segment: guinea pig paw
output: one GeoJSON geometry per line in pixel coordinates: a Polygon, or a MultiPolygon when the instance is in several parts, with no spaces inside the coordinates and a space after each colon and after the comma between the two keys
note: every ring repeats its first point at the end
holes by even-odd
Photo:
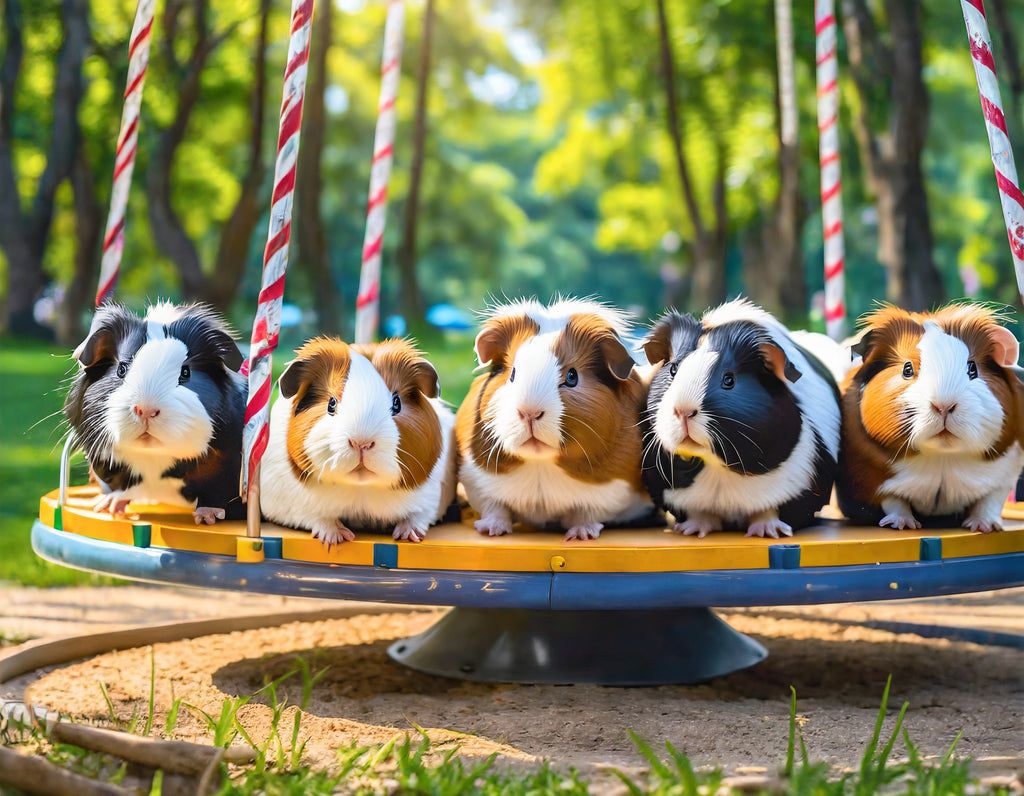
{"type": "Polygon", "coordinates": [[[121,516],[126,514],[126,510],[131,501],[129,498],[124,498],[124,491],[116,491],[101,495],[93,502],[92,510],[99,513],[108,513],[114,516],[121,516]]]}
{"type": "Polygon", "coordinates": [[[594,522],[589,523],[582,523],[574,525],[565,532],[563,539],[566,542],[575,540],[586,541],[597,539],[601,531],[604,527],[602,523],[594,522]]]}
{"type": "Polygon", "coordinates": [[[675,533],[686,535],[695,535],[699,538],[704,538],[709,532],[721,530],[721,525],[708,518],[700,517],[695,518],[690,518],[680,523],[676,523],[673,529],[675,533]]]}
{"type": "Polygon", "coordinates": [[[204,524],[213,525],[219,520],[224,519],[226,515],[224,509],[211,507],[197,507],[193,513],[194,521],[196,525],[204,524]]]}
{"type": "Polygon", "coordinates": [[[922,527],[920,522],[912,515],[907,515],[900,513],[889,513],[880,520],[879,525],[881,527],[891,526],[894,530],[904,530],[902,529],[916,530],[922,527]]]}
{"type": "Polygon", "coordinates": [[[514,531],[512,524],[509,520],[498,517],[484,517],[474,522],[474,527],[479,533],[491,536],[498,536],[510,534],[514,531]]]}
{"type": "Polygon", "coordinates": [[[397,525],[393,532],[393,538],[397,540],[407,540],[413,542],[421,542],[425,537],[427,531],[417,528],[410,520],[405,520],[397,525]]]}
{"type": "Polygon", "coordinates": [[[766,519],[753,522],[749,525],[746,535],[748,537],[759,537],[763,538],[768,537],[777,539],[781,536],[792,536],[793,532],[791,526],[774,517],[773,519],[766,519]]]}
{"type": "Polygon", "coordinates": [[[995,531],[1002,531],[1003,527],[1000,520],[972,514],[963,521],[962,527],[969,529],[973,532],[988,533],[995,531]]]}
{"type": "Polygon", "coordinates": [[[355,538],[355,533],[344,525],[340,520],[319,520],[313,523],[312,534],[313,538],[320,540],[328,549],[335,544],[340,544],[345,541],[353,541],[355,538]]]}

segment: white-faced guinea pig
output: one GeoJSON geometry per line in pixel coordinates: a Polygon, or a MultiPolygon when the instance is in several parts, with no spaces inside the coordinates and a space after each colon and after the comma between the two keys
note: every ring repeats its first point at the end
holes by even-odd
{"type": "Polygon", "coordinates": [[[119,304],[106,304],[97,310],[88,336],[73,353],[79,367],[65,400],[64,413],[83,447],[93,473],[111,490],[98,498],[94,510],[123,515],[129,503],[164,503],[192,507],[196,523],[245,518],[245,508],[239,493],[243,427],[248,381],[237,372],[243,359],[225,323],[208,306],[157,303],[141,318],[119,304]]]}
{"type": "Polygon", "coordinates": [[[783,325],[770,314],[746,300],[734,300],[706,312],[701,319],[671,311],[658,320],[646,338],[644,349],[651,363],[662,363],[651,383],[644,426],[643,479],[657,505],[667,508],[676,518],[675,532],[701,537],[724,528],[745,530],[747,536],[778,538],[813,523],[815,512],[829,501],[837,467],[840,422],[839,393],[831,374],[816,358],[795,343],[783,325]]]}
{"type": "Polygon", "coordinates": [[[390,532],[394,538],[419,542],[455,499],[454,414],[438,397],[439,388],[437,370],[405,339],[391,339],[371,345],[349,345],[336,338],[316,338],[302,345],[279,379],[279,396],[271,410],[268,445],[261,467],[261,507],[264,518],[283,525],[308,530],[326,546],[355,539],[355,531],[390,532]]]}
{"type": "Polygon", "coordinates": [[[517,519],[536,525],[558,522],[568,540],[596,539],[605,524],[627,522],[650,513],[653,507],[640,478],[641,435],[638,425],[647,390],[634,369],[634,362],[622,341],[630,326],[624,314],[594,301],[562,300],[546,306],[530,299],[493,308],[474,342],[478,362],[488,370],[475,379],[457,414],[456,434],[460,453],[459,476],[471,506],[482,514],[474,524],[478,532],[494,536],[511,533],[517,519]]]}
{"type": "Polygon", "coordinates": [[[1020,346],[1011,331],[1000,326],[994,310],[980,305],[956,304],[931,313],[911,313],[888,305],[863,318],[865,332],[855,349],[864,359],[843,383],[843,431],[837,491],[840,509],[854,521],[917,530],[924,520],[930,525],[960,524],[973,531],[988,532],[1001,529],[1001,509],[1024,465],[1022,430],[1024,387],[1014,371],[1020,346]]]}

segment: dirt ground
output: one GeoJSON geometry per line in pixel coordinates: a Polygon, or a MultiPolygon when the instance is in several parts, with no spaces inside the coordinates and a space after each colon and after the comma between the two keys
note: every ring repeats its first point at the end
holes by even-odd
{"type": "MultiPolygon", "coordinates": [[[[965,628],[975,641],[999,640],[977,632],[1024,633],[1024,588],[946,598],[792,608],[724,610],[718,614],[736,629],[759,640],[770,651],[767,659],[751,668],[700,685],[623,688],[592,686],[491,685],[456,681],[415,672],[391,661],[385,651],[392,641],[421,631],[439,618],[440,610],[405,610],[347,618],[296,622],[275,628],[244,631],[153,645],[159,728],[175,697],[215,715],[226,698],[250,696],[269,679],[293,670],[298,657],[326,673],[314,686],[302,725],[310,763],[329,764],[341,745],[377,742],[424,727],[434,741],[460,743],[462,755],[497,755],[514,767],[543,760],[599,778],[608,766],[635,771],[642,761],[627,733],[631,730],[663,753],[666,740],[687,753],[696,765],[720,767],[731,773],[772,775],[785,760],[791,687],[796,689],[798,718],[810,757],[842,767],[856,765],[872,732],[887,676],[893,675],[884,737],[888,737],[902,703],[909,703],[904,723],[911,740],[925,755],[941,755],[961,732],[957,753],[974,758],[980,774],[1016,778],[1024,774],[1024,656],[1020,647],[918,636],[886,622],[965,628]]],[[[46,672],[32,673],[0,687],[5,693],[82,718],[104,721],[109,712],[99,685],[104,682],[121,718],[147,706],[150,684],[150,649],[140,648],[112,652],[46,672]]],[[[261,694],[238,712],[255,738],[266,734],[272,713],[261,694]]],[[[181,712],[175,735],[203,741],[203,727],[195,710],[181,712]]],[[[278,690],[293,705],[302,698],[300,677],[293,677],[278,690]]],[[[132,587],[164,604],[174,606],[174,592],[132,587]]],[[[193,607],[193,616],[226,611],[223,599],[193,607]]],[[[17,626],[18,614],[8,599],[0,627],[17,626]]],[[[135,597],[135,611],[146,601],[135,597]]],[[[46,607],[35,610],[46,621],[46,607]]]]}

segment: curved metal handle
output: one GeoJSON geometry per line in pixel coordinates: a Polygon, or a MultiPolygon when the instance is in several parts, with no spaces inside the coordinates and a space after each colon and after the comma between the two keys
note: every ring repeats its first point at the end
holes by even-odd
{"type": "Polygon", "coordinates": [[[66,503],[69,483],[70,462],[70,458],[73,452],[78,449],[78,439],[76,433],[72,430],[69,434],[62,451],[60,463],[59,488],[59,505],[63,507],[66,503]]]}

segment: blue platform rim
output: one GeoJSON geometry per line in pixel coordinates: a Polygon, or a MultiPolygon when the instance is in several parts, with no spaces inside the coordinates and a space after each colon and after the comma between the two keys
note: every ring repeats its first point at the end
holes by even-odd
{"type": "Polygon", "coordinates": [[[40,557],[60,565],[132,580],[233,591],[392,603],[468,607],[519,608],[542,610],[607,610],[700,607],[731,607],[820,604],[939,596],[1024,586],[1024,552],[923,561],[826,567],[624,573],[523,572],[400,569],[353,565],[327,565],[272,558],[256,563],[239,562],[235,557],[155,547],[138,547],[95,539],[55,529],[37,519],[31,531],[32,547],[40,557]]]}

